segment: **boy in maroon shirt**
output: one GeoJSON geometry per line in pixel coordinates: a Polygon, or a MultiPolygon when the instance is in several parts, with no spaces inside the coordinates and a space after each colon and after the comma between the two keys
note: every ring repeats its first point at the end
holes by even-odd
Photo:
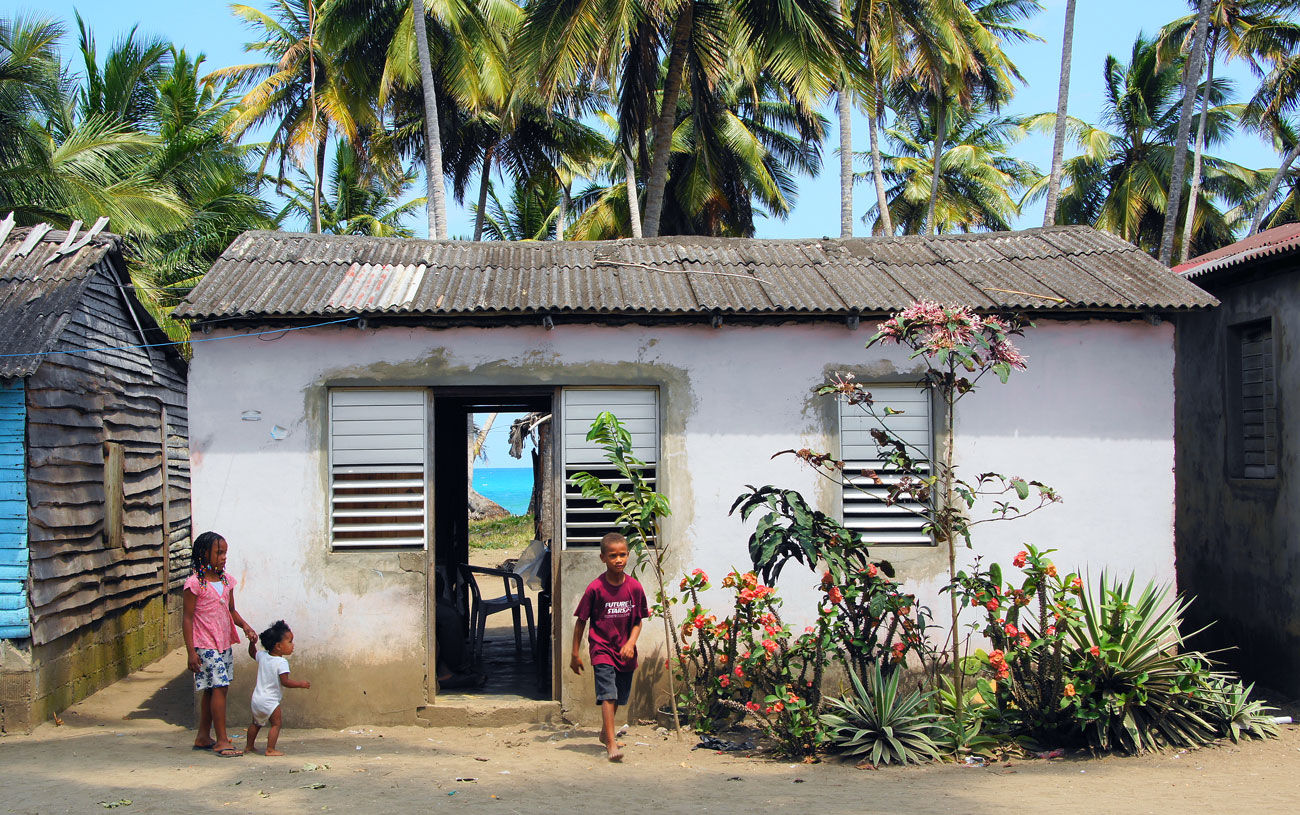
{"type": "Polygon", "coordinates": [[[615,719],[618,706],[627,705],[633,672],[637,664],[636,643],[642,628],[642,620],[649,616],[645,592],[638,580],[625,574],[629,553],[627,541],[622,534],[610,533],[601,538],[600,560],[606,565],[606,572],[592,581],[586,589],[576,610],[571,669],[581,675],[584,666],[580,654],[580,645],[589,620],[590,624],[589,652],[594,674],[597,704],[602,708],[602,743],[606,746],[610,762],[620,762],[623,757],[615,735],[615,719]]]}

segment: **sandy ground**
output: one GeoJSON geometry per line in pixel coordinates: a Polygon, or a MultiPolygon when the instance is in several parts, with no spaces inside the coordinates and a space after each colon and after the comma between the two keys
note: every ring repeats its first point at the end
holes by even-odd
{"type": "Polygon", "coordinates": [[[0,810],[13,813],[90,813],[127,798],[122,813],[221,812],[275,813],[338,812],[363,813],[411,812],[560,813],[651,811],[658,813],[748,813],[756,810],[795,813],[1054,813],[1295,813],[1300,811],[1300,728],[1286,727],[1280,740],[1132,758],[1014,761],[985,768],[945,766],[870,771],[835,760],[809,765],[696,750],[646,724],[631,727],[625,764],[609,765],[591,729],[533,725],[484,729],[351,727],[341,730],[292,730],[292,703],[287,704],[282,759],[250,755],[228,760],[192,750],[192,700],[181,650],[63,713],[63,725],[45,724],[31,735],[0,737],[0,810]],[[304,772],[304,765],[329,766],[304,772]]]}

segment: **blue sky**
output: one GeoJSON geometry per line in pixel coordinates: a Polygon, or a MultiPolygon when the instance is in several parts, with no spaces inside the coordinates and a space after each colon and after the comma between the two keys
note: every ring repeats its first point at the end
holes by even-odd
{"type": "MultiPolygon", "coordinates": [[[[223,1],[213,0],[83,0],[79,2],[47,0],[39,5],[41,13],[57,16],[71,23],[74,8],[92,25],[102,48],[137,23],[143,32],[162,34],[193,52],[204,52],[213,68],[246,62],[242,47],[248,34],[223,1]]],[[[1153,34],[1163,23],[1189,12],[1187,0],[1085,0],[1078,2],[1069,113],[1096,123],[1102,104],[1101,68],[1106,55],[1111,52],[1126,61],[1135,37],[1140,29],[1153,34]]],[[[1035,113],[1055,109],[1065,0],[1044,0],[1045,10],[1027,25],[1046,41],[1014,46],[1010,53],[1031,84],[1021,88],[1006,114],[1035,113]]],[[[787,238],[838,235],[838,162],[830,151],[839,139],[832,127],[822,172],[815,178],[800,178],[798,202],[788,220],[761,220],[757,228],[759,237],[787,238]]],[[[1250,167],[1275,167],[1278,159],[1267,145],[1254,135],[1239,135],[1233,143],[1216,151],[1250,167]]],[[[1046,171],[1050,162],[1050,138],[1035,135],[1021,144],[1015,152],[1046,171]]],[[[1237,63],[1218,70],[1218,75],[1237,81],[1238,95],[1245,96],[1254,84],[1245,66],[1237,63]]],[[[465,208],[453,207],[450,217],[454,236],[472,233],[472,218],[465,208]]],[[[859,184],[855,191],[855,212],[858,217],[874,202],[870,184],[859,184]]],[[[854,124],[854,150],[866,151],[866,124],[859,116],[854,124]]],[[[1042,204],[1023,213],[1019,226],[1041,225],[1042,204]]],[[[36,9],[35,4],[5,3],[9,14],[36,9]]],[[[249,0],[252,5],[269,9],[269,0],[249,0]]],[[[857,234],[865,234],[865,227],[856,221],[857,234]]],[[[412,225],[422,230],[422,217],[412,225]]]]}

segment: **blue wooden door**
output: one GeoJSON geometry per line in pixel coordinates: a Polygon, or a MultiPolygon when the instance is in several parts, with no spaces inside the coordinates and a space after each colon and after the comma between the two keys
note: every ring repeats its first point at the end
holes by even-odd
{"type": "Polygon", "coordinates": [[[0,638],[25,638],[31,635],[26,588],[28,574],[27,503],[25,464],[25,405],[23,379],[0,383],[0,638]]]}

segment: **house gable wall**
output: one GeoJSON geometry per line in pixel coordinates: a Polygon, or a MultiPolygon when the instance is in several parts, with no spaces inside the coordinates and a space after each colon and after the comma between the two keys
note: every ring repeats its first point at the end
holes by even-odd
{"type": "MultiPolygon", "coordinates": [[[[842,325],[623,327],[579,326],[444,329],[332,327],[291,332],[269,343],[251,337],[196,345],[190,380],[196,524],[222,532],[231,543],[230,568],[241,581],[239,608],[256,628],[283,617],[296,631],[295,675],[331,678],[295,702],[295,720],[324,725],[363,721],[411,721],[424,699],[425,611],[423,555],[393,552],[330,552],[327,538],[326,407],[328,386],[519,386],[650,385],[660,389],[662,488],[674,509],[664,528],[673,574],[698,566],[719,577],[731,567],[746,567],[749,526],[726,512],[746,484],[776,484],[800,490],[824,511],[838,512],[839,490],[778,450],[794,448],[837,449],[837,407],[812,391],[833,371],[853,371],[862,382],[919,378],[920,370],[899,347],[863,350],[871,330],[849,331],[842,325]]],[[[1173,326],[1134,320],[1046,322],[1023,339],[1031,368],[1004,386],[992,383],[961,404],[957,418],[957,462],[969,476],[989,469],[1037,478],[1059,489],[1066,501],[1020,523],[980,527],[976,552],[1007,562],[1025,541],[1060,550],[1057,562],[1095,574],[1102,570],[1173,581],[1173,326]]],[[[939,611],[947,559],[937,547],[877,547],[872,554],[894,561],[906,586],[939,611]]],[[[568,654],[572,610],[584,586],[602,569],[593,550],[562,551],[555,612],[561,654],[568,654]]],[[[783,573],[780,586],[790,622],[802,625],[815,614],[817,576],[793,566],[783,573]]],[[[595,710],[589,679],[563,672],[562,701],[573,717],[589,718],[595,710]]],[[[656,624],[642,637],[641,683],[663,679],[661,632],[656,624]]],[[[234,696],[246,695],[252,672],[239,665],[234,696]]],[[[652,700],[643,683],[637,699],[652,700]]]]}
{"type": "Polygon", "coordinates": [[[1220,651],[1220,658],[1249,677],[1288,695],[1300,694],[1300,504],[1300,402],[1295,387],[1300,381],[1300,277],[1292,260],[1275,261],[1275,274],[1263,276],[1237,276],[1237,282],[1209,283],[1206,287],[1222,301],[1219,309],[1179,317],[1177,386],[1178,494],[1177,531],[1179,587],[1196,598],[1189,611],[1190,629],[1206,628],[1194,641],[1199,648],[1220,651]],[[1232,326],[1265,318],[1272,318],[1278,449],[1276,476],[1269,478],[1245,478],[1236,473],[1230,460],[1227,416],[1238,407],[1228,403],[1232,326]]]}

